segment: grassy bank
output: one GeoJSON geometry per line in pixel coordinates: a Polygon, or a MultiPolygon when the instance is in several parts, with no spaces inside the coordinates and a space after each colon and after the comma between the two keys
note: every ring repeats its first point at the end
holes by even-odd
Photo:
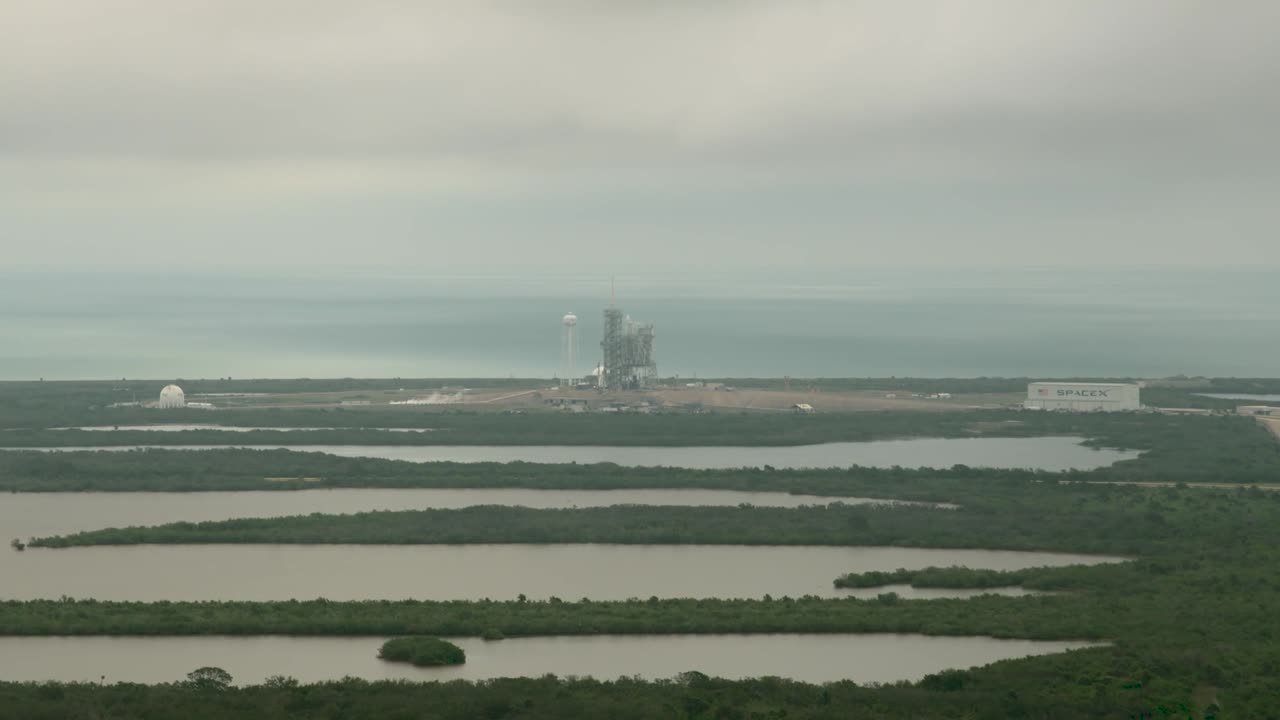
{"type": "Polygon", "coordinates": [[[1183,545],[1189,527],[1223,537],[1251,537],[1256,532],[1251,523],[1243,526],[1228,518],[1267,516],[1280,520],[1280,494],[1254,490],[1212,492],[1193,489],[1166,489],[1009,481],[1002,483],[954,483],[948,500],[960,503],[961,509],[945,510],[914,506],[836,504],[795,508],[625,506],[561,509],[484,506],[445,510],[395,511],[171,524],[148,528],[107,529],[33,540],[33,547],[105,545],[209,543],[389,544],[540,543],[713,544],[774,545],[858,545],[1045,550],[1109,553],[1149,553],[1183,545]]]}

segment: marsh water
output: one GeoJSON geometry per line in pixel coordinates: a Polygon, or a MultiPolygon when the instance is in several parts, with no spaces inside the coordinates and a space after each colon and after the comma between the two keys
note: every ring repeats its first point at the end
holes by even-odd
{"type": "MultiPolygon", "coordinates": [[[[618,600],[634,597],[758,598],[764,595],[840,597],[858,593],[832,588],[833,579],[848,572],[952,565],[1003,570],[1119,561],[1123,558],[1043,552],[885,547],[560,544],[555,545],[242,545],[104,546],[0,552],[0,600],[70,597],[106,600],[277,600],[326,598],[333,600],[390,599],[450,600],[535,598],[618,600]]],[[[885,590],[875,588],[862,594],[873,596],[885,590]]]]}
{"type": "Polygon", "coordinates": [[[733,506],[744,504],[765,507],[791,507],[839,502],[849,504],[916,504],[954,510],[955,504],[914,503],[853,497],[833,497],[767,492],[691,489],[548,490],[510,488],[450,489],[335,488],[299,490],[177,493],[147,492],[42,493],[0,494],[0,537],[25,539],[114,527],[147,526],[176,522],[193,522],[300,515],[315,513],[344,514],[381,510],[413,510],[431,508],[461,508],[482,505],[523,506],[533,508],[605,507],[614,505],[733,506]]]}
{"type": "MultiPolygon", "coordinates": [[[[663,466],[704,469],[772,466],[778,468],[822,468],[858,465],[866,467],[946,468],[959,464],[975,467],[1040,469],[1050,471],[1095,469],[1140,456],[1138,451],[1093,448],[1083,445],[1078,437],[1032,437],[1028,438],[975,438],[945,439],[935,438],[829,443],[797,446],[741,447],[710,446],[694,447],[543,446],[465,446],[287,445],[258,447],[324,453],[344,457],[363,457],[422,462],[448,461],[453,462],[613,463],[624,466],[663,466]]],[[[152,446],[82,446],[37,449],[55,451],[90,450],[124,451],[152,446]]],[[[195,450],[219,447],[206,445],[161,446],[165,448],[195,450]]]]}
{"type": "Polygon", "coordinates": [[[688,669],[725,678],[776,676],[817,683],[848,679],[861,683],[913,680],[945,669],[977,666],[1000,660],[1067,651],[1097,645],[1091,642],[1010,640],[981,637],[936,637],[900,634],[769,634],[761,635],[675,635],[552,637],[519,638],[488,642],[474,638],[453,639],[467,653],[466,665],[442,668],[421,668],[376,659],[383,637],[0,637],[0,675],[9,681],[177,682],[195,668],[212,665],[229,671],[237,684],[258,684],[273,675],[288,675],[304,682],[318,682],[350,676],[372,680],[482,680],[500,677],[581,676],[610,680],[620,677],[669,678],[688,669]]]}

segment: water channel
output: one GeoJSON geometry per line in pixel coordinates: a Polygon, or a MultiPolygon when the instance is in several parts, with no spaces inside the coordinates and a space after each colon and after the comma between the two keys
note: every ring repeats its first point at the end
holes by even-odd
{"type": "MultiPolygon", "coordinates": [[[[1036,437],[1028,438],[977,438],[945,439],[933,438],[831,443],[797,446],[707,447],[529,446],[446,446],[309,445],[302,443],[287,445],[253,446],[262,449],[286,449],[323,453],[345,457],[362,457],[423,462],[448,461],[454,462],[613,463],[624,466],[665,466],[704,469],[772,466],[777,468],[878,467],[927,467],[944,468],[959,464],[976,467],[1040,469],[1050,471],[1095,469],[1140,456],[1138,451],[1092,448],[1081,444],[1079,437],[1036,437]]],[[[91,450],[125,451],[145,447],[196,450],[227,446],[195,445],[166,446],[85,446],[58,448],[24,448],[54,451],[91,450]]]]}
{"type": "MultiPolygon", "coordinates": [[[[565,545],[170,545],[106,546],[58,549],[0,550],[0,599],[74,598],[108,600],[275,600],[327,598],[333,600],[394,599],[454,600],[534,598],[618,600],[634,597],[748,598],[814,595],[825,597],[874,596],[889,589],[842,590],[832,587],[833,578],[848,572],[953,565],[1004,570],[1120,561],[1124,558],[1059,553],[886,547],[654,545],[569,544],[565,545]]],[[[890,588],[907,597],[960,597],[970,593],[890,588]]]]}
{"type": "Polygon", "coordinates": [[[770,492],[687,489],[544,490],[512,488],[450,489],[335,488],[306,490],[167,493],[155,492],[0,493],[0,539],[40,537],[113,527],[148,526],[169,523],[286,516],[316,513],[336,514],[386,510],[408,510],[498,505],[544,508],[600,507],[625,504],[693,506],[735,506],[743,503],[763,507],[791,507],[839,502],[850,504],[917,504],[954,510],[955,504],[936,504],[851,497],[830,497],[770,492]]]}
{"type": "Polygon", "coordinates": [[[183,680],[187,672],[207,665],[226,669],[238,685],[258,684],[274,674],[292,676],[303,682],[321,682],[349,676],[373,680],[483,680],[501,677],[590,676],[607,680],[638,675],[647,679],[669,678],[688,669],[725,678],[776,676],[816,683],[849,680],[861,683],[913,680],[946,669],[978,666],[1001,660],[1066,651],[1099,645],[1091,642],[1010,640],[981,637],[945,637],[899,634],[768,634],[760,635],[687,635],[536,637],[487,642],[473,637],[452,640],[467,653],[466,665],[444,668],[421,668],[378,660],[375,654],[385,638],[365,637],[0,637],[0,674],[6,681],[69,681],[162,683],[183,680]]]}

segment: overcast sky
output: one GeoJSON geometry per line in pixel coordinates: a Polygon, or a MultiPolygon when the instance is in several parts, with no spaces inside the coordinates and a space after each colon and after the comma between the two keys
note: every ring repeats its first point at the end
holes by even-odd
{"type": "Polygon", "coordinates": [[[0,261],[22,265],[195,263],[469,268],[489,265],[616,272],[699,262],[734,267],[834,268],[916,263],[985,265],[1280,264],[1280,3],[1273,0],[885,0],[881,1],[471,0],[44,0],[0,2],[0,261]]]}

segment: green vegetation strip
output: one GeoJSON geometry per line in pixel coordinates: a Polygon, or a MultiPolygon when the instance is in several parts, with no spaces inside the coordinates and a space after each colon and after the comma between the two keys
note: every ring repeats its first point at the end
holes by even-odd
{"type": "MultiPolygon", "coordinates": [[[[907,437],[971,437],[981,433],[997,437],[1022,437],[1070,433],[1077,428],[1116,428],[1120,434],[1126,432],[1114,415],[1102,415],[993,411],[977,411],[948,413],[909,411],[800,415],[785,413],[751,414],[616,414],[606,417],[598,414],[461,412],[382,417],[365,412],[326,412],[314,410],[294,410],[265,414],[260,411],[221,411],[214,415],[192,411],[166,412],[160,420],[171,423],[210,423],[253,426],[314,428],[303,432],[269,429],[235,433],[203,429],[169,432],[122,430],[109,432],[68,429],[34,429],[29,425],[0,433],[0,447],[26,447],[162,445],[350,445],[417,446],[449,445],[696,446],[790,446],[828,442],[880,440],[907,437]],[[387,432],[376,429],[385,424],[391,427],[428,427],[433,432],[387,432]],[[973,424],[988,423],[980,432],[973,424]]],[[[123,418],[111,412],[109,421],[86,422],[82,425],[132,425],[158,422],[156,411],[132,410],[123,418]]],[[[1174,416],[1163,423],[1170,425],[1188,421],[1174,416]]]]}
{"type": "MultiPolygon", "coordinates": [[[[267,430],[241,433],[201,430],[180,432],[39,430],[0,431],[0,447],[111,445],[298,445],[520,445],[785,446],[812,443],[930,437],[946,438],[1078,436],[1091,446],[1145,451],[1142,456],[1089,472],[1044,473],[978,470],[964,467],[928,470],[854,469],[855,477],[876,478],[893,471],[899,477],[1049,477],[1102,481],[1160,480],[1195,482],[1269,483],[1280,481],[1280,442],[1252,418],[1229,416],[1170,416],[1151,414],[1085,414],[979,411],[946,413],[885,412],[820,415],[616,416],[457,414],[434,416],[438,432],[400,433],[361,429],[285,432],[267,430]]],[[[675,468],[621,468],[610,464],[590,465],[419,463],[363,458],[344,458],[313,453],[229,448],[203,451],[68,452],[0,451],[0,490],[36,491],[99,490],[193,490],[294,489],[318,485],[287,478],[318,478],[321,487],[733,487],[737,489],[778,487],[789,481],[810,483],[833,476],[830,471],[772,471],[779,475],[762,476],[763,470],[690,470],[675,468]],[[265,478],[285,478],[285,482],[267,482],[265,478]]]]}
{"type": "MultiPolygon", "coordinates": [[[[0,635],[330,635],[416,635],[480,637],[496,630],[506,637],[609,634],[844,633],[896,632],[948,636],[968,635],[1053,640],[1129,637],[1151,626],[1150,612],[1173,613],[1188,607],[1188,600],[1145,592],[1131,603],[1093,595],[1011,597],[988,595],[963,600],[827,599],[812,597],[747,600],[715,599],[658,599],[623,601],[566,601],[555,598],[544,601],[414,601],[138,602],[47,600],[0,602],[0,635]]],[[[1261,610],[1247,607],[1234,614],[1240,620],[1255,618],[1261,610]]],[[[1141,568],[1125,576],[1148,579],[1141,568]]]]}
{"type": "Polygon", "coordinates": [[[905,499],[933,499],[953,488],[947,480],[980,479],[1085,478],[1079,474],[1061,475],[1020,471],[957,469],[934,471],[865,468],[799,471],[759,469],[713,470],[646,467],[623,467],[612,464],[463,463],[445,462],[419,463],[367,458],[344,458],[330,455],[284,450],[226,448],[198,451],[153,449],[123,452],[72,452],[0,451],[0,491],[12,492],[281,491],[327,488],[465,488],[596,489],[693,488],[750,491],[775,491],[834,496],[867,495],[905,499]]]}
{"type": "MultiPolygon", "coordinates": [[[[1004,571],[958,567],[931,567],[915,570],[900,568],[891,572],[873,571],[847,574],[836,579],[833,585],[838,588],[868,588],[899,584],[904,584],[919,588],[983,589],[1021,586],[1029,589],[1044,590],[1059,589],[1061,579],[1051,574],[1047,577],[1036,570],[1004,571]]],[[[1075,568],[1056,569],[1068,578],[1075,568]]],[[[1040,571],[1049,570],[1041,567],[1040,571]]]]}
{"type": "MultiPolygon", "coordinates": [[[[368,512],[349,515],[314,515],[192,523],[181,522],[149,528],[108,529],[32,540],[31,547],[59,548],[100,545],[230,543],[331,544],[478,544],[503,543],[714,544],[749,545],[903,545],[966,548],[982,536],[987,547],[1031,550],[1044,539],[1025,538],[1017,531],[999,537],[985,529],[982,515],[917,507],[847,506],[838,504],[825,507],[791,508],[649,506],[617,506],[598,508],[542,509],[502,506],[478,506],[460,509],[368,512]]],[[[1081,537],[1077,543],[1082,551],[1106,547],[1098,538],[1081,537]]],[[[1059,525],[1064,542],[1070,542],[1071,527],[1059,525]]],[[[1034,531],[1042,538],[1051,528],[1043,525],[1034,531]]]]}
{"type": "Polygon", "coordinates": [[[1234,712],[1227,716],[1212,702],[1217,689],[1207,684],[1185,687],[1185,679],[1154,676],[1142,659],[1122,649],[1100,649],[998,663],[975,671],[953,670],[929,676],[919,683],[864,688],[847,681],[817,686],[773,677],[738,681],[709,678],[698,672],[679,672],[681,659],[671,658],[672,679],[656,681],[636,679],[505,678],[476,683],[458,681],[443,683],[370,682],[359,679],[304,685],[282,674],[254,687],[205,687],[189,682],[155,686],[44,683],[32,684],[0,683],[0,718],[18,720],[93,720],[118,717],[136,720],[294,720],[298,718],[341,718],[351,720],[431,720],[607,718],[611,720],[729,719],[870,720],[986,718],[1117,719],[1271,717],[1275,701],[1262,695],[1276,687],[1262,678],[1251,681],[1252,699],[1227,698],[1234,712]],[[1178,716],[1171,715],[1180,705],[1190,710],[1178,716]]]}
{"type": "Polygon", "coordinates": [[[169,524],[150,528],[106,529],[32,540],[35,547],[106,545],[214,543],[371,544],[562,543],[796,545],[858,545],[1060,551],[1149,555],[1186,547],[1188,532],[1210,532],[1222,538],[1253,536],[1257,529],[1237,519],[1261,512],[1280,521],[1280,494],[1251,489],[1225,491],[1009,481],[1001,483],[954,483],[960,510],[942,510],[917,506],[831,504],[796,508],[623,506],[565,509],[484,506],[445,510],[393,511],[169,524]]]}

